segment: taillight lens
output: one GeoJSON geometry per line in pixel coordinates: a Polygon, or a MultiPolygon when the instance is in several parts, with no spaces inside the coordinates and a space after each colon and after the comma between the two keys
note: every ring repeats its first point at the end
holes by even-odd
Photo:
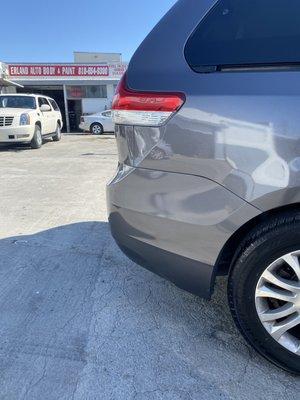
{"type": "Polygon", "coordinates": [[[126,81],[126,75],[125,73],[119,84],[112,104],[113,114],[113,119],[116,124],[138,125],[147,126],[158,126],[162,125],[175,113],[181,108],[185,101],[185,95],[182,93],[143,92],[135,91],[127,88],[126,81]]]}

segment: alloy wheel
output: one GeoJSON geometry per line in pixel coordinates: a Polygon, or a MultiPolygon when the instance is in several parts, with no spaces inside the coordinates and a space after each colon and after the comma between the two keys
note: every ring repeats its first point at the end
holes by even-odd
{"type": "Polygon", "coordinates": [[[300,357],[300,261],[300,250],[283,255],[265,269],[260,278],[257,285],[255,295],[255,302],[257,313],[262,324],[275,341],[276,341],[285,348],[300,357]]]}
{"type": "Polygon", "coordinates": [[[99,125],[94,125],[92,128],[93,133],[96,134],[101,134],[102,132],[101,126],[99,125]]]}

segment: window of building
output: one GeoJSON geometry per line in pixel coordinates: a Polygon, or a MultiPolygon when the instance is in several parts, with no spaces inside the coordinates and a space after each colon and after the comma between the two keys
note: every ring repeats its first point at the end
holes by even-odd
{"type": "Polygon", "coordinates": [[[187,61],[193,67],[204,67],[203,70],[208,67],[241,66],[262,65],[287,64],[300,63],[300,26],[299,22],[300,0],[291,0],[287,1],[281,0],[220,0],[199,25],[188,41],[185,51],[187,61]]]}
{"type": "Polygon", "coordinates": [[[68,86],[67,89],[67,97],[71,99],[79,99],[84,98],[86,97],[86,93],[85,86],[68,86]]]}
{"type": "Polygon", "coordinates": [[[100,85],[96,86],[87,86],[87,98],[107,98],[107,86],[105,85],[100,85]]]}
{"type": "Polygon", "coordinates": [[[67,94],[68,98],[72,99],[89,98],[107,98],[107,86],[105,85],[83,85],[79,86],[68,86],[67,89],[67,94]]]}

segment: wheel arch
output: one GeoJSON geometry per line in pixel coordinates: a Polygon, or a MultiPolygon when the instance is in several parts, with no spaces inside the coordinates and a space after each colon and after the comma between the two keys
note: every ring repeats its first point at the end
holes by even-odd
{"type": "Polygon", "coordinates": [[[300,202],[289,204],[289,205],[278,207],[272,209],[264,212],[253,218],[239,228],[227,241],[223,247],[219,255],[214,268],[214,275],[228,275],[230,270],[231,265],[236,253],[240,245],[249,233],[251,231],[259,224],[260,224],[268,219],[281,215],[287,212],[300,212],[300,202]]]}

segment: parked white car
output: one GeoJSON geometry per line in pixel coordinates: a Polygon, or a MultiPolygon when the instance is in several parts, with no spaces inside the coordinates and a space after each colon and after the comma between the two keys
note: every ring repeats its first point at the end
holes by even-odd
{"type": "Polygon", "coordinates": [[[26,94],[4,94],[0,96],[0,143],[28,143],[32,148],[36,149],[41,147],[43,142],[43,138],[52,137],[55,142],[61,140],[61,130],[63,126],[62,117],[60,110],[54,99],[42,95],[26,94]]]}
{"type": "Polygon", "coordinates": [[[105,132],[114,132],[114,124],[112,120],[112,112],[111,110],[107,110],[102,112],[91,115],[83,116],[81,117],[81,121],[79,127],[82,130],[91,132],[92,134],[99,135],[105,132]]]}

